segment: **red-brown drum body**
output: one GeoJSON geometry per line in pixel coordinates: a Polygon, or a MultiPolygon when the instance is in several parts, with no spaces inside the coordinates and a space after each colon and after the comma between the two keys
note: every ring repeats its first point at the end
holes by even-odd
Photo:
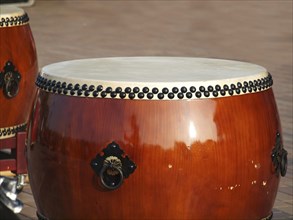
{"type": "MultiPolygon", "coordinates": [[[[268,73],[252,80],[241,80],[225,84],[221,81],[179,83],[173,82],[163,84],[158,76],[157,87],[148,81],[143,86],[132,81],[128,86],[124,84],[126,80],[122,77],[120,86],[114,85],[117,81],[108,84],[102,80],[90,84],[57,77],[57,68],[44,68],[37,82],[39,89],[30,129],[28,150],[28,166],[31,185],[39,215],[51,219],[257,219],[270,218],[281,174],[285,172],[274,158],[281,155],[272,152],[283,150],[280,137],[280,123],[272,89],[272,79],[268,73]],[[45,74],[56,71],[56,75],[45,74]]],[[[160,61],[158,65],[168,66],[170,61],[176,64],[182,58],[128,58],[132,63],[146,59],[145,64],[151,66],[150,62],[160,61]]],[[[205,63],[211,67],[222,60],[186,58],[187,62],[205,63]]],[[[103,59],[116,67],[123,68],[123,58],[103,59]]],[[[235,61],[226,61],[233,66],[235,61]]],[[[66,62],[60,66],[66,69],[66,62]]]]}
{"type": "Polygon", "coordinates": [[[35,44],[30,27],[28,22],[29,20],[28,16],[22,9],[10,6],[0,6],[1,10],[0,19],[0,81],[0,100],[1,106],[0,129],[0,139],[8,138],[15,135],[16,131],[21,131],[25,129],[31,109],[36,90],[34,82],[37,75],[38,69],[35,44]]]}

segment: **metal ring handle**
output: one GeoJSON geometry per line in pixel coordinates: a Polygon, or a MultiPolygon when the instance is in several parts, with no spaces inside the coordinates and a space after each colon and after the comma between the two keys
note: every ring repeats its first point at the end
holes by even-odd
{"type": "Polygon", "coordinates": [[[13,79],[9,79],[6,83],[4,89],[4,93],[7,98],[12,98],[16,96],[18,94],[19,90],[19,85],[18,81],[12,78],[13,79]]]}
{"type": "Polygon", "coordinates": [[[110,164],[104,164],[103,168],[101,170],[100,174],[100,178],[102,185],[106,188],[110,190],[113,190],[118,188],[122,185],[124,178],[123,173],[121,168],[114,166],[110,164]],[[107,173],[110,168],[113,171],[117,171],[117,174],[115,175],[111,175],[107,174],[107,173]]]}
{"type": "Polygon", "coordinates": [[[99,183],[100,187],[110,190],[114,190],[120,187],[125,179],[129,177],[136,169],[136,164],[132,161],[129,158],[120,147],[118,144],[113,141],[112,143],[108,144],[108,146],[102,150],[102,153],[98,153],[96,157],[92,160],[90,164],[96,175],[100,177],[99,183]]]}

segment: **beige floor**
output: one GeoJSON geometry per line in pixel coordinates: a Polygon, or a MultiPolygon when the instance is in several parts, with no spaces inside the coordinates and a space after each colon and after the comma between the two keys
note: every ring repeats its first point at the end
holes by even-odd
{"type": "MultiPolygon", "coordinates": [[[[30,17],[30,23],[36,42],[40,67],[50,63],[64,60],[94,57],[125,56],[180,56],[213,57],[249,61],[266,67],[274,77],[274,90],[278,106],[283,129],[284,146],[289,152],[287,177],[281,179],[280,187],[274,208],[274,219],[293,219],[293,183],[292,110],[292,1],[281,0],[277,1],[169,1],[122,1],[69,0],[65,1],[37,0],[35,6],[26,9],[30,17]]],[[[20,216],[24,219],[34,219],[35,207],[28,185],[19,196],[26,204],[20,216]]]]}

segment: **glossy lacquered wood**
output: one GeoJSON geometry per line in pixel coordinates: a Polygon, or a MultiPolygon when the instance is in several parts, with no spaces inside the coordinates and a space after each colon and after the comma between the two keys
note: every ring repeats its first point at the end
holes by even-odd
{"type": "Polygon", "coordinates": [[[101,99],[70,97],[39,91],[33,116],[27,149],[28,165],[31,187],[39,213],[50,219],[260,219],[270,215],[276,195],[280,177],[275,174],[271,156],[275,143],[276,134],[280,129],[278,114],[272,89],[259,93],[214,99],[173,101],[152,101],[101,99]],[[126,179],[120,188],[108,192],[100,186],[98,178],[90,166],[90,161],[112,141],[116,141],[137,166],[135,172],[126,179]]]}
{"type": "Polygon", "coordinates": [[[14,98],[7,98],[4,94],[2,87],[0,91],[1,114],[0,121],[0,128],[10,127],[22,124],[27,122],[35,94],[36,88],[34,84],[38,70],[35,44],[29,24],[28,23],[24,25],[8,27],[0,27],[0,72],[4,71],[4,67],[8,61],[12,62],[16,70],[20,73],[21,77],[19,84],[19,92],[14,98]]]}

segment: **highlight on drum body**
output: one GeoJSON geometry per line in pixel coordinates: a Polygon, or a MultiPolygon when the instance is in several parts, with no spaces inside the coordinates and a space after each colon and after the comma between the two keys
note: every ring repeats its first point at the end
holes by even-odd
{"type": "Polygon", "coordinates": [[[272,88],[273,79],[266,69],[258,65],[236,61],[201,58],[171,57],[121,57],[78,60],[56,63],[43,67],[36,81],[38,93],[29,130],[27,153],[31,188],[38,208],[38,216],[42,219],[69,219],[74,218],[101,219],[271,219],[273,206],[281,176],[286,174],[287,153],[282,143],[280,122],[272,88]]]}

